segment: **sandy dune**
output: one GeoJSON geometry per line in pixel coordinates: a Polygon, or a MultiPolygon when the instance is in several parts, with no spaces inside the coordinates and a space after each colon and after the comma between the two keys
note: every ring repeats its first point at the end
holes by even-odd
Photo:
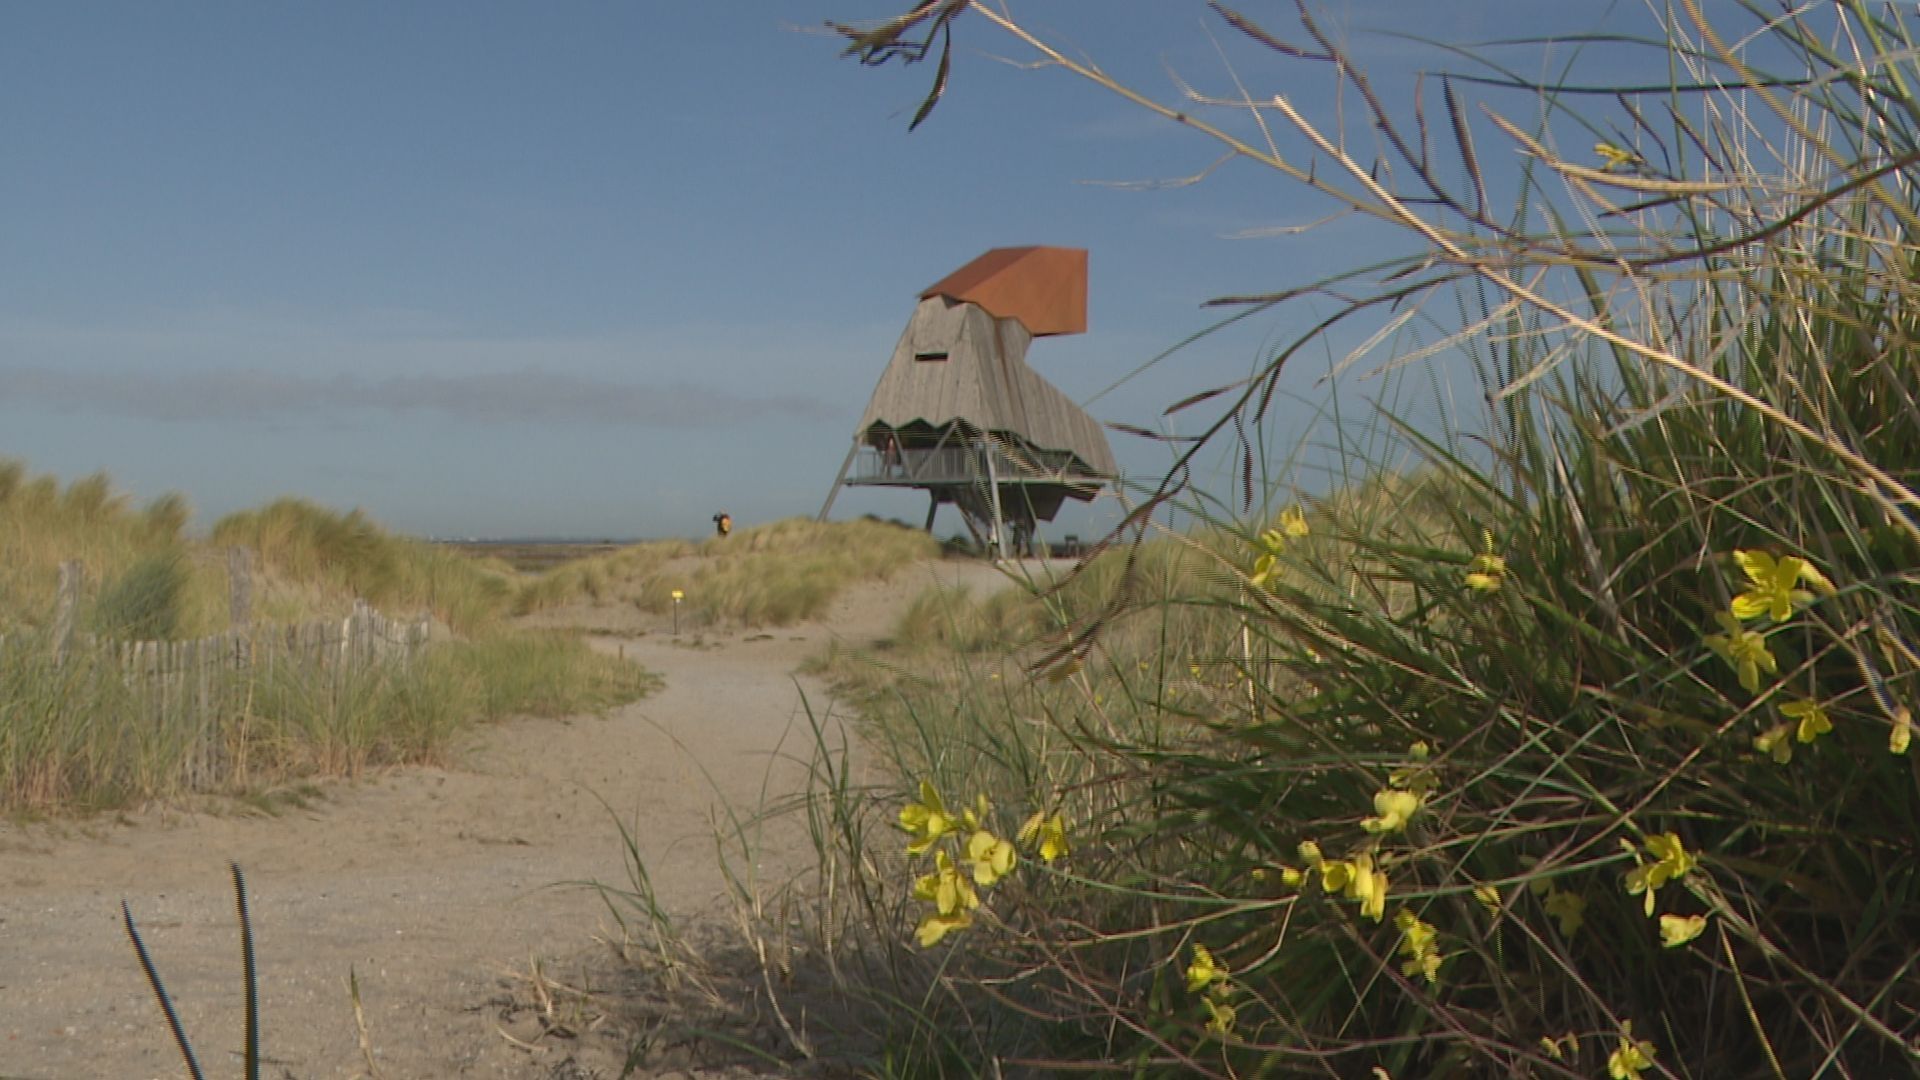
{"type": "MultiPolygon", "coordinates": [[[[721,887],[708,820],[721,799],[745,808],[790,789],[796,770],[779,755],[804,752],[808,739],[802,692],[820,713],[828,695],[793,669],[832,636],[858,641],[878,636],[916,591],[937,578],[989,589],[1005,579],[978,564],[942,563],[852,593],[821,623],[768,632],[734,631],[673,639],[664,624],[637,624],[595,641],[664,675],[661,693],[602,718],[511,722],[486,730],[452,769],[407,769],[326,788],[322,799],[271,817],[238,809],[191,813],[159,808],[109,819],[33,825],[0,824],[0,1078],[141,1078],[185,1075],[118,922],[120,899],[130,901],[210,1077],[240,1075],[239,949],[226,863],[237,860],[249,876],[260,966],[266,1076],[316,1078],[366,1075],[346,985],[349,969],[358,971],[378,1075],[389,1078],[617,1076],[621,1062],[594,1048],[547,1038],[529,1052],[500,1033],[528,1035],[507,1006],[531,957],[578,955],[611,927],[603,901],[588,891],[549,885],[585,879],[624,883],[617,829],[601,800],[634,824],[663,906],[683,920],[714,916],[721,887]]],[[[760,870],[771,878],[796,868],[769,864],[760,870]]],[[[607,615],[591,610],[576,613],[589,626],[607,615]]]]}

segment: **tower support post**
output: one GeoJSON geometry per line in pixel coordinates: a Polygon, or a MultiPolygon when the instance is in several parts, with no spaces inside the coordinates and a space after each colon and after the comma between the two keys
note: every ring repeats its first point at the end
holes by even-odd
{"type": "Polygon", "coordinates": [[[856,438],[850,447],[842,466],[818,516],[817,521],[824,523],[843,484],[858,451],[861,442],[856,438]]]}

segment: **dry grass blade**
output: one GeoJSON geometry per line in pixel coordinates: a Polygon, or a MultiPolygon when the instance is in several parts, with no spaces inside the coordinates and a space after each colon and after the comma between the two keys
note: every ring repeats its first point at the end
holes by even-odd
{"type": "Polygon", "coordinates": [[[369,1031],[363,1007],[361,994],[356,972],[350,965],[348,984],[349,996],[354,1019],[357,1043],[360,1051],[366,1080],[381,1080],[381,1075],[376,1062],[369,1031]]]}
{"type": "Polygon", "coordinates": [[[124,926],[150,988],[160,1007],[172,1038],[183,1059],[192,1080],[204,1080],[204,1075],[168,994],[132,917],[129,904],[123,899],[121,906],[124,926]]]}

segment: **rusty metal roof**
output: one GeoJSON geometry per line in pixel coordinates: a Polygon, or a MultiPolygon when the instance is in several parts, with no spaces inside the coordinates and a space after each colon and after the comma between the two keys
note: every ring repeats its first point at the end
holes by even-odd
{"type": "Polygon", "coordinates": [[[975,304],[996,317],[1017,319],[1033,337],[1082,333],[1087,330],[1088,252],[1084,249],[1043,246],[993,248],[920,293],[922,301],[937,296],[975,304]]]}

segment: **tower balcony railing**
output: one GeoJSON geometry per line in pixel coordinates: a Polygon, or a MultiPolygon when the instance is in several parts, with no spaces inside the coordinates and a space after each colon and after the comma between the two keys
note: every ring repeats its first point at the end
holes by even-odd
{"type": "Polygon", "coordinates": [[[1084,483],[1090,478],[1072,467],[1072,458],[1059,454],[1057,463],[1030,455],[1012,455],[996,447],[990,450],[979,446],[952,446],[928,449],[861,447],[857,452],[846,481],[851,484],[916,486],[984,483],[990,474],[987,454],[992,454],[992,474],[1002,483],[1084,483]]]}

